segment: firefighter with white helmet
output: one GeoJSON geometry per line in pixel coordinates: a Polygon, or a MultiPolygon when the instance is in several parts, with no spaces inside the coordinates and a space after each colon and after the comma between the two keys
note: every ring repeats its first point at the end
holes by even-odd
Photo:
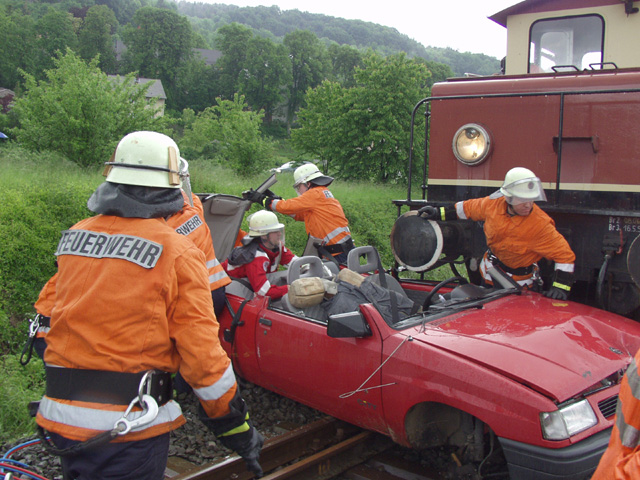
{"type": "Polygon", "coordinates": [[[424,218],[442,221],[460,219],[468,219],[484,222],[484,230],[488,248],[480,264],[480,272],[487,283],[492,283],[491,278],[487,271],[494,266],[499,267],[520,284],[524,286],[532,286],[537,279],[538,267],[536,263],[544,257],[555,262],[555,272],[551,287],[545,292],[546,296],[556,299],[567,299],[573,283],[575,255],[565,238],[556,230],[554,221],[533,202],[547,200],[540,180],[531,170],[521,167],[515,167],[507,172],[503,184],[500,189],[487,197],[458,202],[452,207],[425,206],[418,211],[424,218]]]}
{"type": "Polygon", "coordinates": [[[99,215],[85,219],[63,232],[56,253],[59,262],[46,353],[46,392],[39,405],[36,420],[42,434],[46,430],[52,443],[47,443],[49,449],[62,456],[64,478],[127,478],[163,480],[169,445],[169,432],[186,423],[179,406],[172,398],[171,373],[180,371],[200,401],[201,420],[214,432],[221,443],[241,455],[255,474],[262,475],[258,460],[263,438],[248,421],[248,412],[237,385],[230,360],[220,345],[204,254],[187,238],[168,226],[164,218],[179,211],[185,205],[178,173],[179,151],[174,141],[161,133],[141,131],[126,135],[119,143],[105,173],[107,177],[88,200],[88,208],[99,215]]]}
{"type": "Polygon", "coordinates": [[[328,188],[334,179],[322,173],[314,163],[307,163],[297,168],[294,172],[294,182],[293,186],[298,196],[287,201],[276,196],[255,195],[252,200],[262,204],[266,209],[293,217],[296,221],[303,221],[310,241],[320,253],[333,258],[340,263],[346,262],[348,252],[354,248],[348,222],[341,205],[328,188]]]}
{"type": "Polygon", "coordinates": [[[273,285],[269,279],[269,274],[276,272],[280,265],[288,265],[298,257],[285,247],[284,224],[280,223],[275,213],[265,210],[260,210],[251,215],[248,220],[249,226],[248,236],[250,240],[247,244],[234,249],[227,260],[223,264],[224,268],[231,277],[248,279],[254,292],[258,295],[268,296],[274,299],[282,298],[288,291],[288,285],[273,285]]]}

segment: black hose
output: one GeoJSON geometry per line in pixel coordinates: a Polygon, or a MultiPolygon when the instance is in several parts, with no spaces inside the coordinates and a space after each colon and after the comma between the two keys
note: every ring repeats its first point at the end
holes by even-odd
{"type": "Polygon", "coordinates": [[[599,307],[605,310],[608,310],[608,304],[606,307],[604,303],[603,288],[608,268],[608,265],[613,255],[613,252],[606,252],[603,263],[599,271],[596,289],[596,296],[599,307]]]}

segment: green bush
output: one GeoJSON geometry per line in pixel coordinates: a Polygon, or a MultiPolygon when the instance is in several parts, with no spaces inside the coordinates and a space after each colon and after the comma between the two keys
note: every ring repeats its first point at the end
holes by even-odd
{"type": "Polygon", "coordinates": [[[4,311],[14,326],[33,312],[32,306],[41,288],[56,270],[54,252],[62,231],[90,213],[86,207],[86,202],[92,192],[103,179],[97,173],[85,171],[53,154],[36,154],[11,146],[2,150],[0,154],[0,229],[0,310],[4,311]]]}
{"type": "Polygon", "coordinates": [[[29,416],[27,407],[29,402],[40,400],[44,392],[45,379],[43,365],[40,359],[36,358],[32,359],[30,363],[25,366],[19,364],[19,355],[6,355],[0,359],[0,364],[3,374],[0,378],[0,444],[9,441],[31,435],[35,432],[35,421],[29,416]]]}

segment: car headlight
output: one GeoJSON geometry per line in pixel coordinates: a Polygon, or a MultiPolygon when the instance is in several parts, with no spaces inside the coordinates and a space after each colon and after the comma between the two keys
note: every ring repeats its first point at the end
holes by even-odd
{"type": "Polygon", "coordinates": [[[541,425],[544,438],[548,440],[563,440],[568,438],[597,424],[597,418],[587,399],[560,408],[556,411],[550,412],[544,412],[540,414],[541,425]]]}
{"type": "Polygon", "coordinates": [[[464,164],[470,166],[477,165],[484,161],[489,155],[492,144],[491,138],[487,130],[478,124],[471,123],[461,126],[454,135],[452,146],[453,152],[456,158],[464,164]]]}

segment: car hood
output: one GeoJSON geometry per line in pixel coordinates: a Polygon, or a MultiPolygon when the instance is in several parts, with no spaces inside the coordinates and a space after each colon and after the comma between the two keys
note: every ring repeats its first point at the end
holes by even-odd
{"type": "Polygon", "coordinates": [[[601,380],[621,369],[625,369],[640,346],[640,324],[614,314],[572,302],[551,300],[533,292],[511,296],[489,302],[481,309],[466,310],[426,323],[424,330],[412,335],[416,339],[483,365],[532,388],[560,403],[582,392],[601,380]]]}

